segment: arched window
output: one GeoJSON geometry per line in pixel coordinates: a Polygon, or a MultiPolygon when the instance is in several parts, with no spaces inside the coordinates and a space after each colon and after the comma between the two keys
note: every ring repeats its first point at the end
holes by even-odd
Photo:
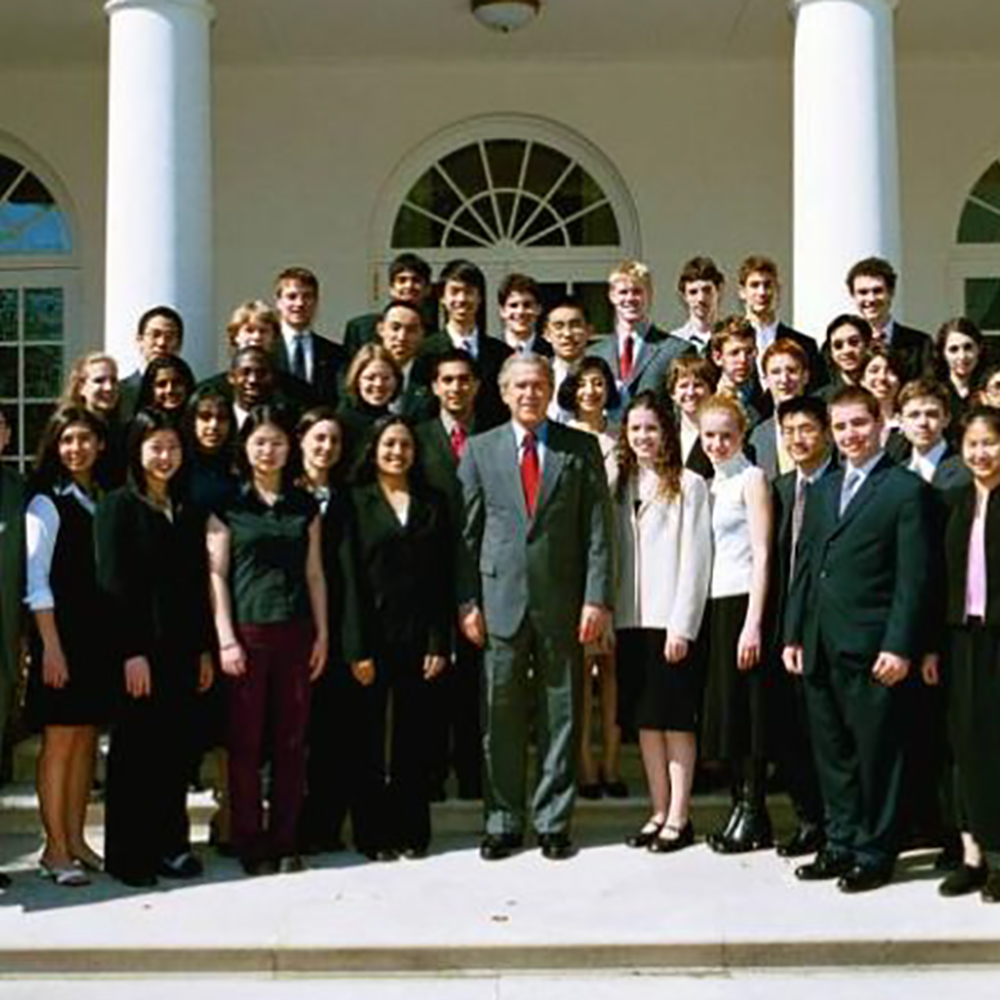
{"type": "Polygon", "coordinates": [[[34,452],[39,437],[61,388],[65,363],[66,333],[74,309],[75,269],[72,229],[66,210],[54,194],[51,185],[17,156],[0,151],[0,403],[12,427],[11,442],[3,459],[25,465],[34,452]]]}
{"type": "Polygon", "coordinates": [[[639,256],[638,220],[626,186],[610,161],[584,138],[557,124],[529,116],[486,116],[453,126],[419,146],[395,173],[383,195],[373,234],[376,291],[384,287],[385,263],[398,252],[409,249],[422,255],[436,268],[457,256],[470,259],[485,271],[490,289],[488,307],[493,308],[492,290],[512,270],[529,273],[539,281],[547,299],[569,290],[586,300],[598,329],[605,329],[610,320],[605,281],[608,270],[624,256],[639,256]]]}

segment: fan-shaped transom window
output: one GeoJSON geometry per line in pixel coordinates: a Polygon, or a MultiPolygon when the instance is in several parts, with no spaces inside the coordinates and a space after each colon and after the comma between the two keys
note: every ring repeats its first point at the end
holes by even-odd
{"type": "Polygon", "coordinates": [[[473,141],[440,158],[420,176],[407,193],[395,219],[392,235],[392,248],[510,248],[532,248],[617,247],[621,242],[619,227],[612,204],[599,183],[576,158],[532,139],[499,138],[473,141]]]}
{"type": "Polygon", "coordinates": [[[14,159],[0,154],[0,256],[52,256],[72,253],[70,231],[65,216],[48,187],[28,168],[14,159]]]}

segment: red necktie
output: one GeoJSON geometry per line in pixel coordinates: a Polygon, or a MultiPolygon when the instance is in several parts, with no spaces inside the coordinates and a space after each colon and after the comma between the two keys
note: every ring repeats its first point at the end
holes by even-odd
{"type": "Polygon", "coordinates": [[[623,383],[627,383],[630,379],[632,375],[634,346],[633,341],[633,336],[630,332],[626,337],[622,346],[622,351],[620,361],[620,369],[621,379],[623,383]]]}
{"type": "Polygon", "coordinates": [[[533,516],[537,502],[540,477],[539,459],[535,435],[529,431],[524,435],[521,465],[521,477],[526,506],[529,517],[533,516]]]}
{"type": "Polygon", "coordinates": [[[466,432],[464,428],[461,424],[456,423],[453,427],[450,434],[450,442],[451,450],[457,462],[461,459],[466,441],[466,432]]]}

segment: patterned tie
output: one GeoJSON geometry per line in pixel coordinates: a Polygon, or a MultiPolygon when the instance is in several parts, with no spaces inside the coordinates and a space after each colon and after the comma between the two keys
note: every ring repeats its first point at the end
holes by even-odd
{"type": "Polygon", "coordinates": [[[628,332],[623,343],[620,361],[620,369],[621,379],[623,383],[628,383],[631,378],[634,360],[634,339],[632,334],[628,332]]]}
{"type": "Polygon", "coordinates": [[[540,478],[540,472],[539,459],[535,434],[529,430],[524,436],[520,471],[526,506],[529,517],[533,517],[537,502],[540,478]]]}
{"type": "Polygon", "coordinates": [[[460,461],[463,454],[467,436],[465,429],[461,424],[455,423],[450,433],[450,442],[451,450],[456,461],[460,461]]]}
{"type": "Polygon", "coordinates": [[[791,523],[791,540],[792,544],[789,571],[789,585],[794,575],[797,547],[803,522],[808,484],[802,476],[797,476],[791,523]]]}
{"type": "Polygon", "coordinates": [[[306,373],[305,352],[303,340],[303,335],[295,335],[293,338],[293,346],[291,362],[291,371],[293,375],[303,381],[307,381],[306,373]]]}

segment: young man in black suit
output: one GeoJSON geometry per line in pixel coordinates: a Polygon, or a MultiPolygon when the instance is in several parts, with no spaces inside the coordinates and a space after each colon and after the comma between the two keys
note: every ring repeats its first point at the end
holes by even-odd
{"type": "Polygon", "coordinates": [[[281,335],[275,354],[279,370],[287,372],[310,387],[314,404],[337,405],[340,385],[347,362],[347,354],[342,346],[316,333],[313,326],[319,303],[319,283],[315,274],[304,267],[290,267],[280,272],[275,283],[275,304],[281,318],[281,335]]]}
{"type": "MultiPolygon", "coordinates": [[[[796,395],[779,402],[776,417],[784,449],[794,464],[793,470],[778,476],[772,487],[774,522],[771,595],[773,620],[780,623],[783,617],[793,569],[794,553],[801,530],[806,498],[810,488],[837,468],[832,455],[826,404],[820,398],[796,395]]],[[[776,757],[799,824],[794,833],[776,847],[782,857],[799,857],[818,851],[824,844],[822,799],[814,760],[802,679],[779,668],[774,679],[775,716],[784,720],[777,734],[776,757]]]]}
{"type": "Polygon", "coordinates": [[[500,370],[504,362],[514,351],[499,339],[487,336],[483,327],[482,308],[485,296],[485,277],[477,266],[467,260],[455,260],[446,265],[440,274],[441,300],[447,318],[444,330],[427,338],[424,350],[432,365],[437,357],[454,348],[464,349],[476,360],[480,377],[480,389],[476,398],[476,421],[478,430],[485,431],[505,422],[509,417],[509,412],[501,397],[498,380],[500,370]]]}
{"type": "Polygon", "coordinates": [[[387,306],[377,327],[377,337],[399,367],[402,377],[402,387],[390,406],[390,411],[406,417],[415,423],[430,418],[438,407],[427,383],[420,356],[425,340],[422,314],[415,305],[405,302],[392,302],[387,306]]]}
{"type": "MultiPolygon", "coordinates": [[[[395,257],[390,264],[388,272],[388,297],[390,301],[410,303],[418,307],[423,318],[425,332],[432,333],[437,331],[437,307],[432,295],[432,277],[430,265],[416,253],[404,252],[395,257]]],[[[345,327],[343,345],[349,357],[353,358],[360,347],[377,339],[377,327],[382,318],[383,312],[372,312],[349,319],[345,327]]]]}
{"type": "Polygon", "coordinates": [[[137,324],[136,343],[142,362],[141,366],[119,382],[119,413],[122,421],[128,421],[135,413],[145,367],[155,358],[176,356],[180,354],[183,345],[184,325],[181,315],[169,306],[159,305],[151,308],[142,314],[137,324]]]}
{"type": "Polygon", "coordinates": [[[533,353],[552,358],[553,353],[552,346],[542,335],[537,326],[543,309],[541,288],[532,277],[518,273],[508,275],[498,289],[497,298],[503,329],[503,341],[517,354],[533,353]]]}
{"type": "Polygon", "coordinates": [[[810,376],[807,392],[814,392],[828,382],[827,368],[818,348],[816,340],[788,326],[779,320],[777,310],[781,287],[777,265],[772,259],[761,255],[751,255],[741,263],[738,274],[738,295],[745,308],[745,316],[756,332],[757,357],[760,362],[768,347],[778,339],[792,339],[806,352],[810,376]]]}
{"type": "Polygon", "coordinates": [[[864,389],[847,386],[832,395],[829,406],[832,435],[845,467],[815,484],[808,494],[785,619],[784,664],[792,674],[802,674],[824,806],[827,844],[814,861],[798,868],[795,875],[804,880],[839,878],[838,887],[848,893],[871,890],[890,882],[898,846],[897,822],[902,788],[905,702],[898,688],[922,651],[931,555],[929,490],[919,478],[893,464],[882,447],[882,420],[878,401],[864,389]]]}
{"type": "MultiPolygon", "coordinates": [[[[438,357],[431,383],[432,390],[440,405],[439,414],[417,426],[416,433],[423,471],[428,485],[445,497],[450,528],[455,533],[456,547],[460,544],[463,516],[462,489],[456,470],[469,438],[476,432],[475,399],[480,384],[475,360],[465,350],[453,349],[438,357]]],[[[481,652],[460,633],[456,635],[454,669],[445,672],[437,687],[434,707],[438,713],[428,722],[431,742],[433,786],[442,786],[450,770],[455,771],[460,799],[478,799],[481,795],[482,750],[479,717],[479,686],[483,665],[481,652]]]]}
{"type": "Polygon", "coordinates": [[[876,342],[881,342],[890,347],[902,358],[907,381],[918,378],[932,370],[933,360],[933,340],[928,334],[901,324],[894,319],[891,311],[898,278],[893,266],[883,258],[869,257],[854,264],[849,271],[846,280],[848,291],[855,303],[858,313],[871,325],[876,342]]]}

